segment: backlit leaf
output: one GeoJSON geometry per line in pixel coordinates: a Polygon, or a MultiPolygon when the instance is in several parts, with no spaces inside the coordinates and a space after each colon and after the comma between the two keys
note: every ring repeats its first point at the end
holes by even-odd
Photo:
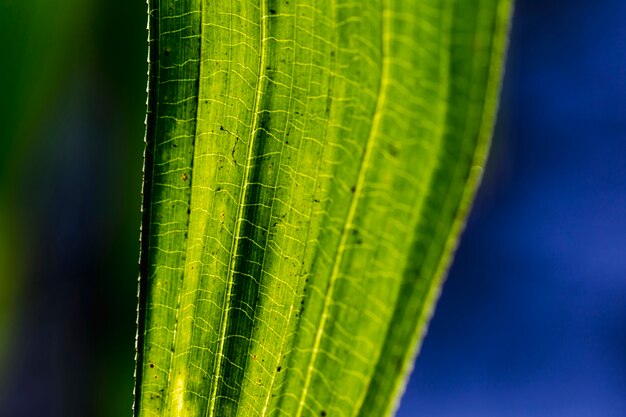
{"type": "Polygon", "coordinates": [[[508,0],[263,0],[259,1],[153,0],[150,4],[150,71],[140,291],[139,342],[135,413],[139,416],[383,416],[394,412],[482,171],[494,116],[510,7],[508,0]]]}

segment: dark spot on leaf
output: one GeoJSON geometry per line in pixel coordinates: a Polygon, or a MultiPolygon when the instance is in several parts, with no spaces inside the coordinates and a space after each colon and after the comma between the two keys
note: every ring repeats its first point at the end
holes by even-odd
{"type": "Polygon", "coordinates": [[[350,190],[351,190],[351,191],[353,194],[356,190],[356,186],[352,186],[350,190]]]}
{"type": "Polygon", "coordinates": [[[321,417],[323,417],[327,416],[327,415],[326,411],[322,410],[320,414],[321,417]]]}
{"type": "Polygon", "coordinates": [[[152,363],[151,362],[149,366],[151,367],[149,368],[154,368],[154,364],[152,363]]]}
{"type": "Polygon", "coordinates": [[[181,179],[184,181],[187,181],[189,178],[187,174],[188,173],[184,173],[181,175],[181,179]]]}
{"type": "Polygon", "coordinates": [[[282,368],[279,366],[277,368],[277,372],[280,372],[282,368]]]}
{"type": "Polygon", "coordinates": [[[190,214],[191,211],[189,207],[187,210],[187,214],[190,214]]]}
{"type": "Polygon", "coordinates": [[[163,50],[163,51],[165,55],[165,56],[169,56],[171,52],[171,48],[166,46],[163,50]]]}
{"type": "Polygon", "coordinates": [[[269,9],[270,14],[276,14],[276,11],[273,9],[269,9]]]}

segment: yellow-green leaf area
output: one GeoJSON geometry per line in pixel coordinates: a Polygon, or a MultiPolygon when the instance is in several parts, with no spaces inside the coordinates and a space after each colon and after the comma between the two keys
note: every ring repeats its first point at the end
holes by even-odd
{"type": "Polygon", "coordinates": [[[238,416],[382,416],[392,414],[425,329],[483,167],[493,122],[510,11],[509,0],[304,0],[261,1],[150,0],[150,62],[141,260],[137,377],[135,416],[238,416]]]}

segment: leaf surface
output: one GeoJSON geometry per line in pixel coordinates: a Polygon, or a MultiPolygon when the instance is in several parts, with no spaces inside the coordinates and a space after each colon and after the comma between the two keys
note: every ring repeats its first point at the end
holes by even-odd
{"type": "Polygon", "coordinates": [[[510,7],[508,0],[236,1],[154,0],[150,1],[150,67],[140,289],[136,416],[379,416],[393,413],[425,328],[482,170],[493,122],[510,7]]]}

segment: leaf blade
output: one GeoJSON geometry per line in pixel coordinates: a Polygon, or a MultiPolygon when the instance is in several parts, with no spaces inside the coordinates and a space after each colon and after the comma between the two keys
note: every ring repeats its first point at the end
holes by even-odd
{"type": "Polygon", "coordinates": [[[410,363],[412,349],[425,325],[484,159],[496,97],[498,73],[490,75],[485,63],[501,60],[508,1],[488,0],[472,2],[434,1],[321,2],[316,8],[305,2],[262,1],[258,3],[216,4],[162,1],[150,9],[153,23],[151,108],[148,121],[141,294],[136,415],[384,415],[390,412],[410,363]],[[467,16],[476,16],[482,25],[470,23],[467,16]],[[391,325],[415,317],[406,325],[391,325]]]}

